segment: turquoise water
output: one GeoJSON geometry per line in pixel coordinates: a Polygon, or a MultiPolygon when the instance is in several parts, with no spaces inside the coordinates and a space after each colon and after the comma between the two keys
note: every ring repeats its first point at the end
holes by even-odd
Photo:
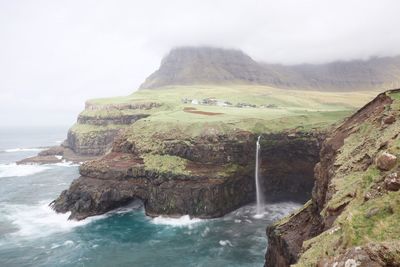
{"type": "Polygon", "coordinates": [[[64,139],[65,129],[42,129],[35,132],[28,130],[21,132],[0,131],[0,266],[162,266],[166,265],[177,266],[262,266],[267,242],[264,228],[275,220],[299,207],[296,203],[287,202],[267,205],[263,218],[253,218],[256,212],[255,205],[245,206],[221,218],[209,220],[191,219],[186,216],[177,219],[159,218],[153,219],[145,216],[141,203],[136,202],[115,211],[79,222],[67,220],[68,215],[56,214],[48,207],[48,203],[59,195],[61,191],[67,188],[73,179],[78,177],[78,166],[67,163],[37,166],[17,166],[12,162],[38,153],[31,148],[55,144],[64,139]]]}

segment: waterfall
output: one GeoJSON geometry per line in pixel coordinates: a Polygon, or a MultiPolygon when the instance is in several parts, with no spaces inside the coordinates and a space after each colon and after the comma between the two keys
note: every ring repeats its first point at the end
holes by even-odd
{"type": "Polygon", "coordinates": [[[260,160],[260,140],[261,136],[259,136],[256,143],[256,156],[255,175],[256,195],[256,214],[258,215],[262,215],[263,211],[263,206],[264,204],[262,192],[260,182],[259,168],[260,160]]]}

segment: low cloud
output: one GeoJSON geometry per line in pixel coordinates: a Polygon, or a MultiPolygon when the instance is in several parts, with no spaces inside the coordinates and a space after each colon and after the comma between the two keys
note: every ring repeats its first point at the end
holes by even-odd
{"type": "Polygon", "coordinates": [[[5,125],[26,123],[26,111],[31,115],[30,124],[72,123],[87,98],[130,94],[134,91],[147,76],[158,67],[160,59],[173,47],[184,45],[208,45],[242,49],[256,60],[274,63],[294,64],[303,63],[319,63],[337,60],[366,59],[372,56],[388,56],[400,54],[400,35],[397,28],[400,23],[400,2],[395,0],[341,0],[337,1],[323,0],[293,0],[273,1],[251,0],[213,0],[193,1],[187,0],[153,1],[100,1],[90,0],[54,1],[50,0],[34,1],[21,0],[13,1],[0,0],[0,32],[2,39],[0,46],[0,118],[5,125]],[[46,116],[50,111],[53,116],[46,116]]]}

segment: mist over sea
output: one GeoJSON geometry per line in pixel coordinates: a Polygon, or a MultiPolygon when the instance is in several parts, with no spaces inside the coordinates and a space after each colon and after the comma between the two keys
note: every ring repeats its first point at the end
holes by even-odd
{"type": "Polygon", "coordinates": [[[57,214],[47,205],[71,184],[72,180],[79,176],[77,165],[66,162],[57,164],[41,165],[15,165],[16,161],[37,154],[43,147],[57,145],[65,139],[66,128],[59,128],[26,128],[0,129],[0,266],[14,267],[34,266],[163,266],[167,263],[172,266],[263,266],[267,241],[264,228],[271,222],[301,206],[290,202],[267,205],[264,216],[255,218],[255,206],[251,205],[243,207],[221,218],[209,220],[191,219],[187,216],[176,219],[160,217],[153,219],[145,215],[142,203],[134,202],[127,206],[103,215],[94,217],[81,221],[68,221],[68,214],[57,214]]]}

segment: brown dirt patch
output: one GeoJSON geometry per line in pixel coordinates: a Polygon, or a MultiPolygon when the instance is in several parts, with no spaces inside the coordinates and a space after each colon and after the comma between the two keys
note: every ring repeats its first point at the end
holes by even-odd
{"type": "Polygon", "coordinates": [[[225,113],[223,113],[208,112],[197,110],[196,108],[190,107],[185,107],[183,110],[184,112],[197,114],[209,116],[220,115],[225,113]]]}
{"type": "Polygon", "coordinates": [[[112,152],[103,157],[101,160],[107,162],[108,165],[115,168],[128,168],[136,165],[140,165],[144,164],[144,162],[142,158],[135,157],[134,155],[126,153],[112,152]]]}
{"type": "Polygon", "coordinates": [[[223,166],[222,168],[221,165],[207,164],[196,162],[189,161],[186,165],[186,170],[187,170],[197,175],[213,176],[211,175],[214,174],[215,174],[223,170],[223,166]]]}

